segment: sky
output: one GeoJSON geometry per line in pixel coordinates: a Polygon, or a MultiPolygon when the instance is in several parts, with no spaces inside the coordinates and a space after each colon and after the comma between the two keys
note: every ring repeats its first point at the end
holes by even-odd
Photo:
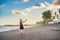
{"type": "Polygon", "coordinates": [[[51,9],[51,11],[53,7],[55,9],[52,10],[56,9],[56,8],[60,8],[60,1],[58,0],[0,0],[0,25],[10,24],[14,25],[12,24],[19,24],[19,19],[22,18],[23,20],[27,19],[27,22],[26,23],[34,24],[36,21],[41,21],[42,19],[41,20],[42,12],[43,12],[49,9],[51,9]],[[37,6],[38,3],[40,6],[37,6]]]}

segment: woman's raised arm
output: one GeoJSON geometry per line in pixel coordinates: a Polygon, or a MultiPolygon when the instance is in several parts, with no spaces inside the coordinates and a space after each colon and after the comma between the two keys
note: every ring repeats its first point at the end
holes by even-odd
{"type": "Polygon", "coordinates": [[[27,19],[24,19],[26,20],[22,22],[26,22],[27,19]]]}

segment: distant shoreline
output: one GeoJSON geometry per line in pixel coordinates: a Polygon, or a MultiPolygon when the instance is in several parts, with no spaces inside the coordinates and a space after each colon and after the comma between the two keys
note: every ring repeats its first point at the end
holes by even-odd
{"type": "MultiPolygon", "coordinates": [[[[24,26],[32,26],[37,24],[24,24],[24,26]]],[[[0,25],[1,27],[4,26],[20,26],[18,25],[0,25]]]]}

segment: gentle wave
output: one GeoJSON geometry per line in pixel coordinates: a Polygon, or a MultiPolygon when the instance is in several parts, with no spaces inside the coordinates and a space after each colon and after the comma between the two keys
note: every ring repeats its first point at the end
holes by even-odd
{"type": "MultiPolygon", "coordinates": [[[[19,26],[11,26],[13,27],[9,26],[4,26],[6,27],[0,27],[0,32],[8,31],[16,29],[19,29],[19,26]]],[[[29,28],[33,26],[31,26],[24,26],[24,28],[29,28]]]]}

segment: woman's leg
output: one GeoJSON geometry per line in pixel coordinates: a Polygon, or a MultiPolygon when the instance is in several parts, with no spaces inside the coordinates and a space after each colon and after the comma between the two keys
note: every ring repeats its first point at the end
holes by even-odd
{"type": "Polygon", "coordinates": [[[20,33],[23,33],[23,30],[20,30],[20,33]]]}

